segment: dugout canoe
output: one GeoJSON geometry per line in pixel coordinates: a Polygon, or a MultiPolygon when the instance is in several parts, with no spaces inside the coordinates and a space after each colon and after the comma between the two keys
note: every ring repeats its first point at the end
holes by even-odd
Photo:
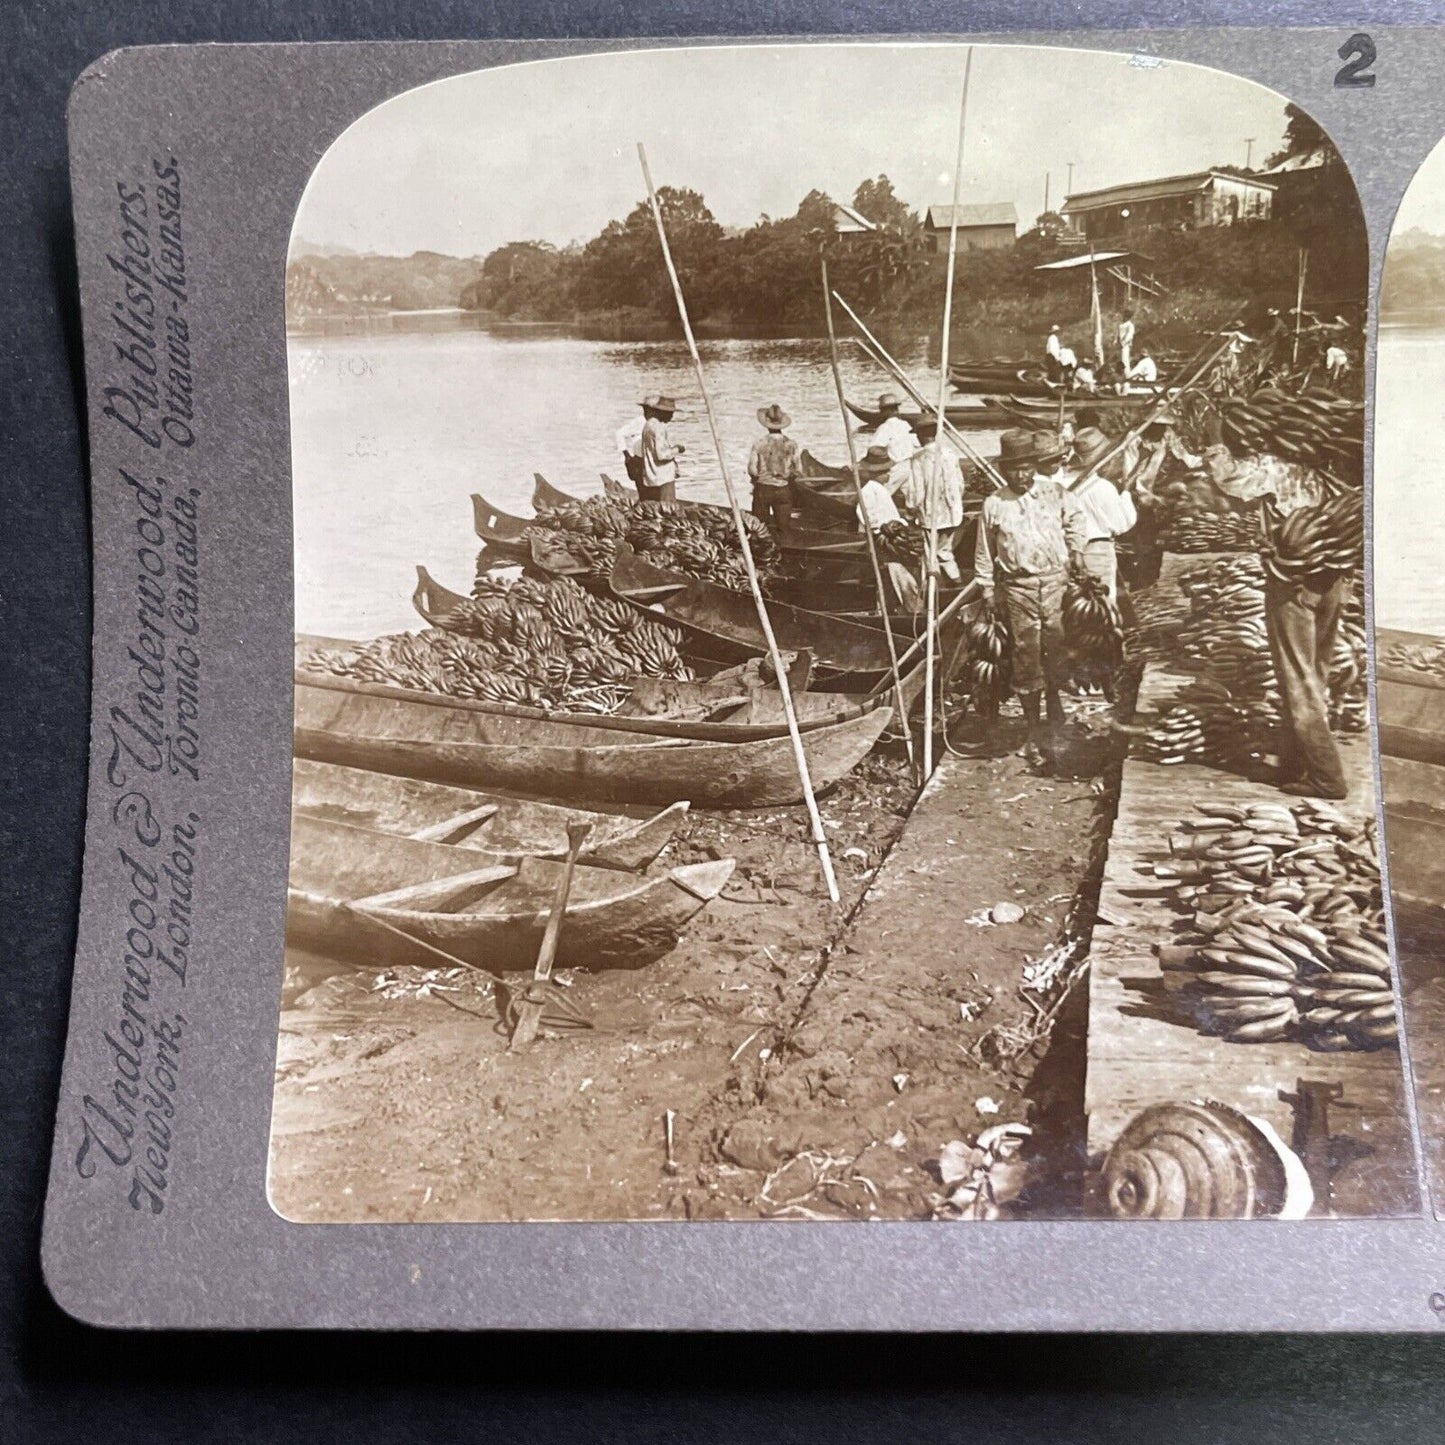
{"type": "MultiPolygon", "coordinates": [[[[1050,380],[1042,368],[1025,366],[1011,373],[956,367],[950,368],[950,385],[962,394],[989,398],[1003,396],[1058,401],[1060,384],[1050,380]]],[[[1134,382],[1122,399],[1137,401],[1154,399],[1154,386],[1134,382]]],[[[1068,399],[1082,404],[1093,398],[1089,392],[1070,391],[1068,399]]],[[[1157,385],[1163,387],[1169,384],[1169,378],[1161,372],[1157,385]]],[[[1105,397],[1119,398],[1113,393],[1100,393],[1105,397]]]]}
{"type": "MultiPolygon", "coordinates": [[[[707,654],[726,663],[768,652],[752,596],[657,567],[622,544],[617,548],[609,583],[614,594],[673,622],[700,641],[707,654]]],[[[778,647],[787,652],[810,650],[820,667],[839,673],[869,675],[869,687],[890,667],[886,639],[882,631],[821,613],[809,611],[778,602],[769,604],[769,615],[778,647]]]]}
{"type": "MultiPolygon", "coordinates": [[[[992,402],[979,405],[945,407],[946,415],[951,425],[958,430],[974,428],[1003,429],[1017,425],[1014,413],[992,402]]],[[[931,437],[936,429],[936,422],[931,411],[926,415],[921,412],[902,412],[898,413],[922,440],[931,437]]],[[[876,429],[886,418],[883,412],[848,401],[846,405],[851,413],[869,429],[876,429]]]]}
{"type": "Polygon", "coordinates": [[[487,546],[517,558],[525,558],[527,554],[527,542],[523,534],[533,523],[534,519],[521,518],[494,506],[480,493],[472,494],[474,529],[477,535],[487,546]]]}
{"type": "MultiPolygon", "coordinates": [[[[446,957],[495,974],[533,968],[564,863],[534,858],[482,867],[468,850],[298,814],[293,817],[288,895],[288,942],[329,954],[363,968],[445,965],[446,957]]],[[[634,967],[653,961],[674,947],[685,924],[718,895],[736,865],[731,858],[674,868],[649,875],[577,866],[557,942],[556,965],[587,968],[634,967]]]]}
{"type": "Polygon", "coordinates": [[[297,757],[293,764],[293,810],[306,816],[447,845],[482,855],[486,863],[514,863],[527,856],[561,860],[568,852],[567,826],[582,821],[591,828],[578,860],[590,866],[636,871],[652,864],[685,818],[689,804],[680,801],[647,818],[598,813],[297,757]]]}
{"type": "MultiPolygon", "coordinates": [[[[640,679],[623,711],[610,714],[542,709],[519,704],[473,700],[298,668],[294,675],[297,738],[337,730],[348,735],[463,741],[499,745],[613,746],[618,743],[644,744],[680,740],[727,743],[758,741],[788,736],[778,689],[749,682],[735,671],[698,683],[640,679]]],[[[860,685],[852,698],[835,690],[816,694],[800,687],[793,698],[802,731],[858,716],[868,709],[867,686],[860,685]]],[[[297,641],[302,653],[327,643],[332,651],[358,646],[354,642],[303,637],[297,641]]],[[[307,751],[325,760],[347,763],[352,759],[307,751]]]]}
{"type": "MultiPolygon", "coordinates": [[[[504,790],[554,800],[664,805],[687,800],[695,806],[746,807],[793,803],[802,798],[790,737],[785,733],[739,742],[615,733],[602,745],[592,729],[585,742],[490,742],[488,728],[475,726],[482,715],[465,708],[362,694],[343,694],[298,684],[295,752],[299,757],[486,790],[504,790]]],[[[826,789],[852,770],[868,753],[890,722],[894,710],[885,697],[839,720],[803,727],[802,740],[815,788],[826,789]]]]}

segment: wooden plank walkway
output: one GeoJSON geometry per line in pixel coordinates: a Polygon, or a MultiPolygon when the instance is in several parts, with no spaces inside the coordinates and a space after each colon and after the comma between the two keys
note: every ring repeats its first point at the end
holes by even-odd
{"type": "MultiPolygon", "coordinates": [[[[1169,936],[1174,916],[1152,875],[1152,865],[1167,853],[1167,834],[1201,799],[1238,804],[1281,800],[1276,788],[1197,765],[1160,766],[1132,756],[1124,764],[1118,815],[1112,835],[1091,951],[1086,1101],[1088,1152],[1096,1165],[1131,1118],[1151,1104],[1208,1098],[1269,1121],[1287,1142],[1294,1136],[1295,1112],[1288,1098],[1304,1079],[1343,1084],[1343,1101],[1330,1114],[1337,1161],[1333,1207],[1338,1215],[1363,1216],[1416,1215],[1420,1206],[1414,1146],[1408,1122],[1401,1056],[1394,1050],[1366,1053],[1318,1053],[1297,1042],[1240,1043],[1207,1036],[1171,1015],[1153,945],[1169,936]]],[[[1362,737],[1343,740],[1342,752],[1352,791],[1342,810],[1372,817],[1375,801],[1369,742],[1362,737]]],[[[1168,705],[1182,679],[1151,663],[1143,678],[1137,709],[1141,721],[1168,705]]],[[[1181,573],[1207,559],[1170,556],[1156,586],[1175,590],[1181,573]]]]}

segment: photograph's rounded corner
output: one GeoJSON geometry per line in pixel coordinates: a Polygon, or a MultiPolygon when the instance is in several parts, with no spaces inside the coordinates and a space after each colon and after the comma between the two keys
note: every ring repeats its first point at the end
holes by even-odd
{"type": "Polygon", "coordinates": [[[96,1290],[81,1292],[77,1269],[77,1262],[90,1256],[89,1242],[71,1241],[59,1236],[48,1206],[42,1228],[39,1256],[41,1278],[50,1299],[65,1316],[81,1326],[108,1331],[133,1329],[136,1322],[120,1309],[118,1297],[96,1290]]]}
{"type": "Polygon", "coordinates": [[[136,64],[161,52],[183,50],[183,46],[166,44],[141,45],[122,45],[104,52],[93,59],[77,74],[68,91],[64,113],[67,134],[73,136],[78,125],[87,119],[87,105],[109,99],[109,91],[114,85],[127,83],[128,73],[136,64]]]}

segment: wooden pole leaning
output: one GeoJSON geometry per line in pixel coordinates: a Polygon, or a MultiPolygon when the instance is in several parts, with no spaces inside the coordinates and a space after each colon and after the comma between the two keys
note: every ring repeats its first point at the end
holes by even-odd
{"type": "MultiPolygon", "coordinates": [[[[835,289],[831,296],[843,309],[853,323],[866,350],[879,365],[890,374],[924,412],[937,415],[934,404],[926,399],[844,298],[835,289]]],[[[945,414],[937,419],[956,446],[989,477],[997,488],[1005,484],[1002,475],[992,463],[972,446],[961,433],[948,422],[945,414]]]]}
{"type": "Polygon", "coordinates": [[[934,451],[925,481],[924,502],[926,518],[924,555],[926,566],[926,605],[923,758],[924,779],[931,776],[933,769],[933,741],[935,638],[938,598],[938,557],[937,534],[933,522],[936,508],[939,479],[945,462],[944,444],[947,394],[949,383],[949,357],[962,169],[963,163],[968,95],[973,49],[967,48],[960,108],[950,222],[941,337],[940,376],[934,451]]]}
{"type": "Polygon", "coordinates": [[[788,680],[787,670],[774,633],[754,561],[745,520],[731,474],[706,385],[699,352],[671,251],[644,146],[639,142],[637,150],[662,251],[694,369],[733,519],[749,584],[776,677],[814,841],[830,900],[837,904],[840,896],[829,849],[814,792],[788,680]]]}
{"type": "Polygon", "coordinates": [[[1303,304],[1308,258],[1308,249],[1301,249],[1299,254],[1297,296],[1292,354],[1292,367],[1298,367],[1303,311],[1303,304]]]}
{"type": "Polygon", "coordinates": [[[850,471],[854,486],[856,501],[871,563],[889,656],[894,695],[910,767],[917,775],[917,765],[908,708],[904,697],[895,640],[891,625],[886,586],[874,534],[862,507],[862,487],[856,445],[845,401],[829,285],[826,246],[820,249],[821,276],[832,371],[846,438],[850,471]]]}

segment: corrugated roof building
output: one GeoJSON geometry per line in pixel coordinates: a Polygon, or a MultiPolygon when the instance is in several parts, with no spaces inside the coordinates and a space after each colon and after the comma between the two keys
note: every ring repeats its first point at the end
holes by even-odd
{"type": "Polygon", "coordinates": [[[1015,203],[1009,201],[991,203],[929,206],[924,223],[933,238],[935,249],[946,250],[955,210],[957,215],[959,249],[1000,249],[1012,246],[1016,238],[1018,221],[1015,203]]]}
{"type": "Polygon", "coordinates": [[[1277,185],[1252,174],[1216,169],[1202,172],[1122,185],[1067,196],[1061,211],[1071,227],[1091,240],[1115,238],[1133,231],[1152,228],[1184,230],[1270,219],[1277,185]]]}

